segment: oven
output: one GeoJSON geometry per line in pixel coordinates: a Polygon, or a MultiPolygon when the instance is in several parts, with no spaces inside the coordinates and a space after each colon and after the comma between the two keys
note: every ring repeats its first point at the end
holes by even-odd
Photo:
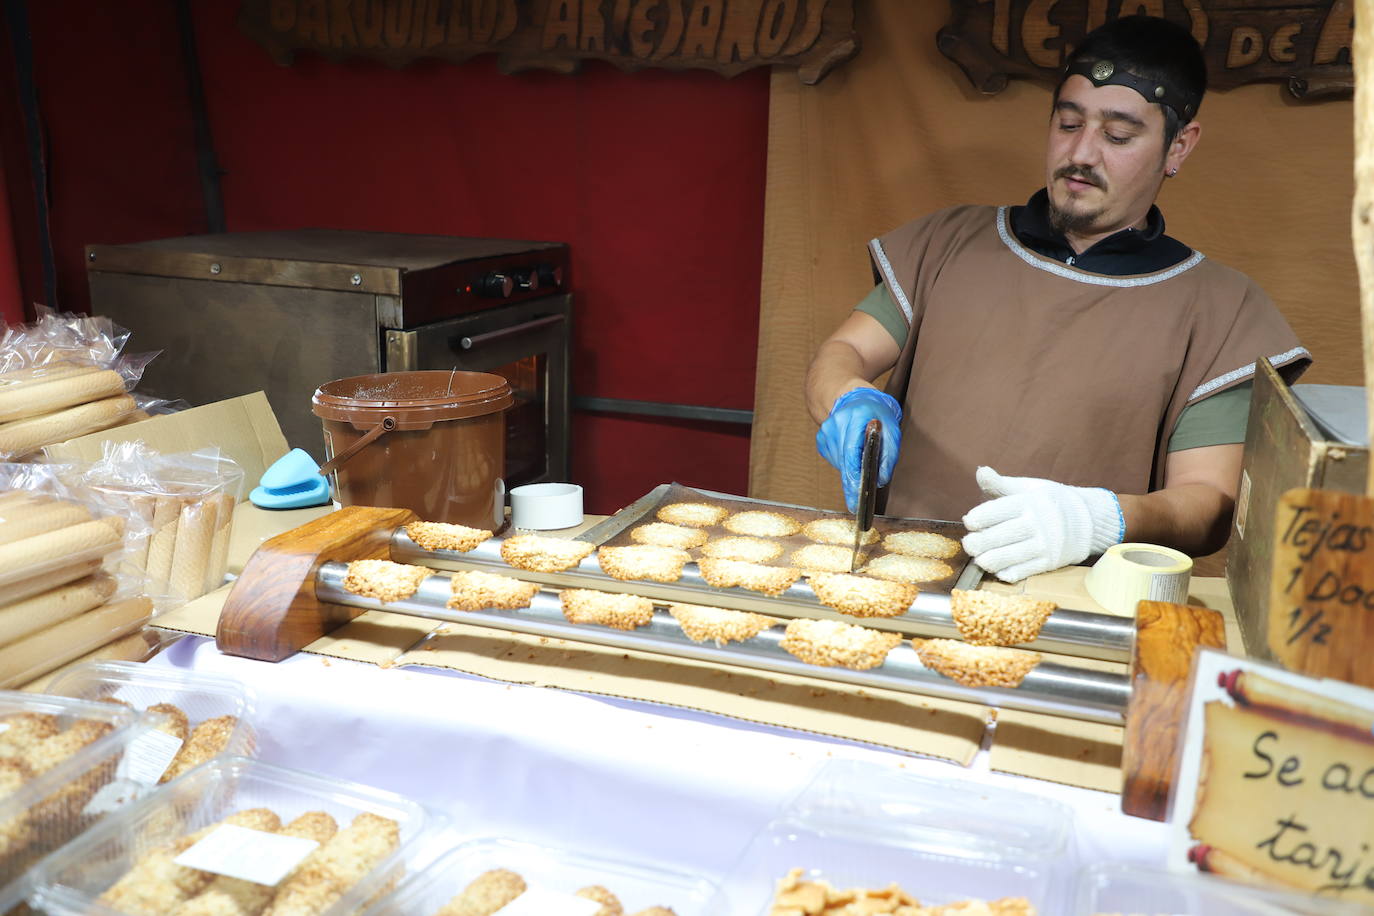
{"type": "Polygon", "coordinates": [[[516,403],[506,412],[506,485],[569,479],[569,354],[571,295],[561,294],[536,298],[497,309],[490,309],[412,329],[384,329],[384,371],[451,368],[500,374],[510,383],[516,403]]]}
{"type": "Polygon", "coordinates": [[[138,391],[199,405],[263,389],[290,444],[324,460],[322,425],[309,406],[315,388],[332,379],[378,372],[450,368],[497,373],[510,381],[516,404],[507,412],[506,486],[569,479],[569,368],[571,307],[568,246],[558,243],[310,229],[293,231],[203,235],[123,245],[93,245],[86,250],[92,309],[132,331],[130,349],[163,351],[149,366],[138,391]]]}

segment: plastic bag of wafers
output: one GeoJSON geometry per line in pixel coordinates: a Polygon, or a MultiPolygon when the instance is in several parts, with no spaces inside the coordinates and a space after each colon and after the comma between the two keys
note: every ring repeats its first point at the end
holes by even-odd
{"type": "Polygon", "coordinates": [[[127,521],[117,513],[95,507],[82,500],[69,482],[70,466],[17,464],[0,464],[0,607],[98,570],[104,559],[122,549],[127,521]]]}
{"type": "Polygon", "coordinates": [[[216,588],[224,580],[234,509],[241,494],[244,474],[237,463],[215,450],[165,455],[153,451],[140,441],[105,444],[102,458],[85,470],[77,479],[83,498],[105,511],[127,519],[126,549],[118,568],[119,576],[141,581],[142,593],[152,598],[160,610],[181,604],[216,588]]]}
{"type": "Polygon", "coordinates": [[[28,323],[5,326],[0,337],[0,372],[43,366],[73,358],[86,358],[99,363],[108,363],[121,354],[130,337],[129,331],[113,323],[108,317],[58,312],[41,304],[34,303],[35,321],[28,323]]]}
{"type": "MultiPolygon", "coordinates": [[[[69,662],[137,634],[150,617],[154,605],[130,581],[123,586],[105,567],[117,568],[126,530],[126,520],[83,501],[63,477],[73,469],[54,465],[0,464],[0,688],[11,689],[27,683],[69,662]]],[[[126,654],[138,648],[127,644],[120,649],[126,654]]]]}
{"type": "Polygon", "coordinates": [[[155,353],[124,354],[122,350],[129,334],[104,318],[56,314],[42,309],[39,319],[31,324],[6,328],[0,342],[0,458],[13,459],[32,454],[44,446],[127,422],[131,418],[145,418],[149,412],[130,394],[155,353]]]}

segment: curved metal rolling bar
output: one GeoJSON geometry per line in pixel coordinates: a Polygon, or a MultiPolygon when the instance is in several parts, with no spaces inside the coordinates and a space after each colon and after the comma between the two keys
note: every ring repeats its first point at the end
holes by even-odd
{"type": "MultiPolygon", "coordinates": [[[[581,585],[615,591],[629,591],[657,599],[700,604],[721,604],[720,594],[729,593],[729,607],[769,614],[786,614],[789,610],[778,607],[780,601],[804,613],[790,615],[853,621],[820,603],[804,580],[793,585],[779,599],[767,598],[744,589],[716,589],[708,585],[690,562],[678,583],[626,582],[605,575],[592,554],[578,567],[561,574],[541,574],[518,570],[518,577],[558,585],[574,585],[569,574],[575,574],[581,585]]],[[[1133,619],[1068,609],[1058,609],[1047,619],[1036,640],[1021,647],[1043,652],[1121,662],[1130,662],[1135,629],[1133,619]]],[[[400,528],[391,539],[391,557],[397,562],[454,570],[489,565],[509,574],[512,570],[500,557],[501,540],[491,539],[469,552],[423,550],[400,528]]],[[[907,613],[897,618],[864,619],[864,626],[932,637],[960,638],[950,610],[950,595],[939,592],[921,592],[907,613]]]]}
{"type": "Polygon", "coordinates": [[[630,632],[600,626],[572,624],[564,617],[558,596],[545,590],[536,594],[530,608],[516,610],[452,611],[445,606],[451,593],[448,576],[430,576],[410,598],[386,603],[348,593],[343,587],[348,564],[334,562],[323,564],[316,577],[316,597],[324,602],[533,634],[630,650],[654,652],[692,659],[980,704],[1110,724],[1123,724],[1131,686],[1124,675],[1086,670],[1044,661],[1027,674],[1019,688],[967,687],[925,668],[908,640],[892,650],[883,666],[865,671],[809,665],[781,649],[782,627],[774,627],[749,640],[720,647],[713,643],[693,643],[667,611],[656,609],[652,623],[630,632]]]}

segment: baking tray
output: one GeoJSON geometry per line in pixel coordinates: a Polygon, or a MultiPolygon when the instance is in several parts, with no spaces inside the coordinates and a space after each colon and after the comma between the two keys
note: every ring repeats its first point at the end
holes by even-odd
{"type": "MultiPolygon", "coordinates": [[[[776,510],[802,524],[818,519],[836,518],[852,523],[854,515],[785,503],[751,499],[669,483],[660,486],[577,537],[601,546],[633,545],[629,532],[633,527],[657,521],[656,512],[663,507],[677,502],[699,502],[724,507],[732,513],[755,510],[776,510]]],[[[875,515],[873,522],[881,537],[899,531],[931,532],[960,541],[968,531],[957,522],[892,517],[875,515]]],[[[949,593],[954,588],[973,589],[981,582],[983,572],[961,548],[955,556],[945,561],[954,572],[944,579],[920,583],[921,591],[949,593]]],[[[771,539],[784,544],[784,551],[777,560],[760,565],[781,566],[793,550],[816,542],[800,534],[771,539]]],[[[713,540],[734,535],[719,525],[703,528],[713,540]]],[[[867,548],[866,557],[871,560],[884,553],[879,542],[867,548]]]]}
{"type": "MultiPolygon", "coordinates": [[[[821,603],[804,577],[776,597],[740,587],[718,588],[706,583],[694,562],[688,562],[679,581],[666,584],[643,579],[620,580],[603,573],[594,552],[578,566],[563,572],[548,573],[511,568],[500,556],[501,539],[490,539],[467,553],[443,550],[423,551],[400,527],[393,536],[390,551],[393,561],[450,570],[481,567],[558,588],[588,588],[639,595],[663,603],[687,603],[756,612],[784,618],[801,617],[834,620],[916,636],[956,636],[957,631],[949,617],[949,587],[976,588],[983,572],[963,554],[949,561],[961,570],[944,583],[923,583],[915,603],[905,614],[895,617],[856,618],[821,603]]],[[[761,508],[789,510],[797,518],[848,517],[785,504],[750,500],[666,483],[576,538],[601,546],[629,543],[628,528],[652,520],[654,511],[671,501],[708,501],[742,511],[761,508]]],[[[954,538],[964,530],[951,523],[874,517],[880,531],[909,530],[936,530],[954,538]],[[944,525],[943,530],[922,526],[944,525]],[[895,527],[911,523],[909,528],[895,527]]],[[[786,539],[800,545],[813,542],[800,538],[786,539]]],[[[1070,646],[1068,654],[1084,654],[1070,646]]],[[[1045,651],[1061,650],[1042,646],[1045,651]]]]}

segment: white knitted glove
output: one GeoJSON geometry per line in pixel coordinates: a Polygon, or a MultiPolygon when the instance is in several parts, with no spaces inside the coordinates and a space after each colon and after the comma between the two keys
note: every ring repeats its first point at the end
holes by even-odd
{"type": "Polygon", "coordinates": [[[1124,540],[1124,519],[1117,496],[1107,489],[1074,487],[1044,479],[1025,477],[1003,477],[990,467],[978,467],[976,481],[989,499],[970,510],[962,520],[969,532],[962,541],[965,551],[984,569],[1008,583],[1079,562],[1124,540]]]}

